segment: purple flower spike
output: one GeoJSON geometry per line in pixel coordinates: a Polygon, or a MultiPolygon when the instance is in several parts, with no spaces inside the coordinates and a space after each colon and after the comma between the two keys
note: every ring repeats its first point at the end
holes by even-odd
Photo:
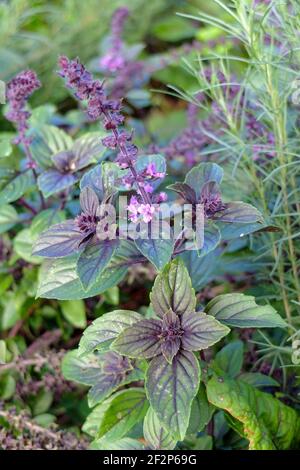
{"type": "Polygon", "coordinates": [[[31,115],[27,108],[27,100],[41,85],[40,81],[39,81],[35,72],[31,70],[26,71],[23,71],[17,75],[7,84],[6,97],[9,106],[8,111],[6,114],[6,118],[10,121],[14,123],[18,131],[18,135],[14,141],[17,145],[21,143],[28,147],[30,140],[26,135],[26,132],[28,128],[28,120],[31,115]]]}
{"type": "Polygon", "coordinates": [[[105,71],[112,73],[116,72],[121,69],[126,65],[126,60],[123,56],[122,51],[123,43],[122,39],[122,35],[124,27],[124,24],[129,14],[128,8],[124,7],[119,7],[115,12],[112,17],[111,30],[111,38],[112,46],[106,55],[101,58],[100,63],[101,68],[105,71]]]}
{"type": "Polygon", "coordinates": [[[103,84],[98,80],[94,80],[92,74],[80,63],[78,59],[70,60],[66,57],[60,57],[59,62],[60,69],[58,74],[65,79],[67,87],[72,89],[76,98],[80,100],[88,100],[87,112],[88,116],[94,120],[101,118],[105,129],[111,131],[111,135],[103,139],[102,143],[109,148],[118,149],[117,162],[122,169],[129,169],[132,176],[132,183],[135,184],[144,204],[151,204],[151,201],[135,169],[134,165],[136,161],[138,150],[132,141],[133,135],[119,129],[125,119],[121,113],[121,100],[110,100],[106,95],[104,91],[103,84]]]}

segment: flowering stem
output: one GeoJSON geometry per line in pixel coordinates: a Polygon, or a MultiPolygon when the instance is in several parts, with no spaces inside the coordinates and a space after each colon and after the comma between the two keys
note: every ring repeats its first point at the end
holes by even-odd
{"type": "MultiPolygon", "coordinates": [[[[138,176],[133,164],[128,153],[125,145],[120,142],[120,136],[119,132],[117,128],[113,128],[112,131],[119,147],[120,152],[125,156],[128,166],[133,176],[138,187],[140,193],[146,205],[147,204],[151,204],[150,198],[144,189],[139,183],[138,180],[138,176]]],[[[110,112],[104,111],[106,112],[103,112],[105,119],[109,122],[111,121],[111,117],[109,113],[110,112]]]]}

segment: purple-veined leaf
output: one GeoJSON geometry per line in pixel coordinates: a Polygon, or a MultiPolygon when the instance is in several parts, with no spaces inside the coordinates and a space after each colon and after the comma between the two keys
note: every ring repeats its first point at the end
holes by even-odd
{"type": "Polygon", "coordinates": [[[11,180],[1,189],[0,194],[0,205],[6,204],[17,200],[24,195],[24,193],[34,185],[34,179],[32,171],[29,170],[16,176],[13,176],[11,180]]]}
{"type": "Polygon", "coordinates": [[[112,351],[102,354],[89,354],[83,357],[78,357],[78,351],[76,350],[66,354],[62,362],[62,371],[65,378],[82,384],[92,386],[88,393],[88,398],[89,406],[92,407],[101,402],[122,385],[139,380],[143,379],[143,374],[141,370],[137,368],[135,369],[128,359],[123,357],[112,351]]]}
{"type": "Polygon", "coordinates": [[[149,319],[145,319],[133,325],[121,332],[117,339],[113,342],[111,347],[118,352],[123,355],[135,358],[151,358],[161,353],[161,342],[158,336],[161,334],[162,324],[161,320],[149,319]]]}
{"type": "Polygon", "coordinates": [[[285,322],[271,305],[267,305],[261,306],[256,303],[255,297],[238,293],[228,294],[220,295],[211,300],[205,308],[206,313],[213,316],[221,322],[226,325],[243,328],[262,328],[287,327],[285,322]]]}
{"type": "Polygon", "coordinates": [[[99,202],[97,194],[95,193],[93,189],[87,186],[81,190],[80,195],[80,205],[84,213],[95,216],[97,212],[99,206],[99,202]]]}
{"type": "Polygon", "coordinates": [[[181,324],[184,331],[182,338],[182,346],[185,350],[194,351],[206,349],[219,341],[230,332],[230,329],[219,322],[213,317],[202,312],[187,312],[182,315],[181,320],[181,324]]]}
{"type": "Polygon", "coordinates": [[[87,166],[93,161],[99,161],[100,157],[104,157],[104,153],[106,149],[102,143],[102,138],[100,134],[95,132],[96,133],[89,133],[79,138],[75,141],[72,149],[74,157],[74,161],[77,169],[81,169],[87,166]]]}
{"type": "Polygon", "coordinates": [[[196,166],[186,174],[185,183],[189,185],[195,192],[197,200],[199,200],[201,195],[202,189],[205,184],[209,182],[215,182],[220,185],[223,177],[223,171],[221,167],[215,163],[207,162],[203,162],[196,166]]]}
{"type": "Polygon", "coordinates": [[[167,362],[171,363],[174,357],[178,352],[180,348],[181,344],[180,334],[182,333],[181,320],[179,316],[175,314],[171,309],[163,316],[162,325],[163,341],[161,346],[161,350],[167,362]],[[178,336],[175,336],[177,332],[178,336]]]}
{"type": "Polygon", "coordinates": [[[175,439],[180,440],[184,439],[189,422],[192,401],[196,394],[199,386],[200,376],[200,368],[199,363],[192,352],[184,351],[180,351],[174,358],[172,364],[167,363],[163,356],[158,356],[153,358],[147,371],[146,380],[146,391],[151,406],[162,424],[172,435],[175,439]]]}
{"type": "Polygon", "coordinates": [[[53,169],[48,169],[50,170],[46,170],[38,176],[38,187],[42,192],[45,198],[47,198],[54,194],[62,191],[67,188],[72,186],[76,183],[77,179],[75,175],[66,173],[62,173],[57,170],[53,169]]]}
{"type": "Polygon", "coordinates": [[[77,272],[84,289],[87,290],[91,288],[95,284],[96,284],[101,274],[108,265],[112,258],[120,242],[116,239],[114,240],[106,240],[99,242],[86,246],[84,250],[80,255],[78,259],[77,266],[77,272]]]}
{"type": "Polygon", "coordinates": [[[165,359],[168,363],[172,363],[174,357],[175,357],[179,350],[181,345],[181,341],[180,338],[173,338],[171,339],[165,339],[161,345],[161,351],[165,359]]]}
{"type": "Polygon", "coordinates": [[[139,238],[135,240],[135,243],[140,252],[159,270],[163,268],[170,260],[173,252],[173,247],[174,245],[173,240],[163,239],[153,239],[149,238],[145,239],[139,238]]]}
{"type": "Polygon", "coordinates": [[[172,437],[171,433],[164,428],[159,421],[155,413],[151,407],[148,410],[144,420],[143,431],[145,440],[149,445],[151,449],[156,450],[171,450],[175,448],[177,440],[172,437]]]}
{"type": "Polygon", "coordinates": [[[240,224],[245,223],[245,224],[258,223],[263,223],[264,221],[261,213],[253,206],[244,202],[236,201],[237,202],[232,202],[225,204],[225,209],[221,211],[214,214],[214,219],[225,223],[236,223],[240,224]]]}
{"type": "Polygon", "coordinates": [[[19,216],[17,212],[13,206],[8,204],[4,204],[6,205],[1,205],[0,210],[0,234],[5,232],[15,225],[18,221],[19,220],[19,216]]]}
{"type": "Polygon", "coordinates": [[[57,258],[69,256],[79,251],[80,247],[84,248],[83,241],[85,236],[79,229],[73,220],[66,220],[64,222],[54,225],[47,230],[41,233],[34,245],[32,254],[40,256],[57,258]]]}
{"type": "Polygon", "coordinates": [[[52,166],[52,156],[59,152],[71,149],[73,142],[72,138],[65,132],[57,127],[49,125],[43,125],[30,130],[30,135],[33,139],[30,146],[32,155],[35,161],[43,168],[48,168],[52,166]]]}
{"type": "Polygon", "coordinates": [[[110,312],[101,317],[96,319],[84,332],[79,344],[79,354],[86,354],[96,350],[103,351],[108,351],[113,340],[126,328],[142,320],[141,315],[133,311],[121,310],[115,310],[117,311],[110,312]]]}
{"type": "Polygon", "coordinates": [[[182,183],[178,182],[168,186],[168,189],[170,189],[174,191],[180,195],[184,200],[189,202],[189,203],[193,204],[197,203],[197,199],[196,194],[193,188],[192,188],[186,183],[182,183]]]}
{"type": "Polygon", "coordinates": [[[162,318],[170,309],[178,315],[188,312],[194,311],[196,303],[195,293],[191,285],[191,281],[188,272],[181,259],[176,259],[167,265],[163,270],[156,278],[150,297],[153,308],[156,314],[162,318]]]}

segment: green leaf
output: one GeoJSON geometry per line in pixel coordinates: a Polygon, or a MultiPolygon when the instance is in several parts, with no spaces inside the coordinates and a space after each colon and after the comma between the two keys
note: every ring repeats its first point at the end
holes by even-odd
{"type": "MultiPolygon", "coordinates": [[[[215,376],[207,383],[207,392],[209,401],[217,407],[225,410],[242,425],[242,436],[249,440],[249,450],[283,450],[290,449],[297,445],[300,441],[300,419],[296,411],[289,407],[270,395],[257,390],[244,382],[228,378],[215,376]]],[[[240,429],[237,425],[236,429],[240,429]]]]}
{"type": "Polygon", "coordinates": [[[6,346],[6,342],[4,340],[0,340],[0,365],[6,363],[7,350],[6,346]]]}
{"type": "Polygon", "coordinates": [[[84,290],[88,290],[92,288],[98,281],[101,275],[111,260],[115,252],[119,245],[118,240],[106,240],[92,245],[88,245],[85,249],[80,255],[77,264],[77,271],[79,278],[84,290]]]}
{"type": "Polygon", "coordinates": [[[15,225],[18,221],[18,214],[14,207],[10,205],[6,204],[5,204],[0,207],[0,233],[3,233],[7,231],[15,225]]]}
{"type": "Polygon", "coordinates": [[[214,408],[208,401],[205,387],[203,383],[201,383],[197,394],[192,403],[191,413],[190,418],[187,434],[196,434],[202,431],[207,424],[208,424],[212,417],[214,410],[214,408]]]}
{"type": "Polygon", "coordinates": [[[185,445],[186,445],[189,450],[212,450],[213,448],[213,440],[212,436],[206,435],[205,435],[198,437],[194,437],[185,439],[184,444],[185,445]]]}
{"type": "Polygon", "coordinates": [[[13,243],[16,254],[21,258],[30,263],[35,264],[41,264],[42,260],[40,257],[32,255],[32,248],[34,240],[31,233],[30,228],[24,229],[20,231],[14,239],[13,243]]]}
{"type": "Polygon", "coordinates": [[[145,239],[141,238],[136,238],[135,243],[139,251],[159,270],[163,268],[170,260],[173,252],[173,241],[171,240],[161,238],[157,239],[153,239],[149,238],[145,239]]]}
{"type": "Polygon", "coordinates": [[[187,174],[185,179],[185,183],[189,185],[196,193],[197,200],[199,200],[203,186],[207,183],[213,181],[220,185],[223,177],[223,171],[221,167],[215,163],[207,162],[203,162],[198,165],[192,168],[187,174]]]}
{"type": "Polygon", "coordinates": [[[123,438],[112,442],[110,439],[106,439],[108,440],[101,438],[103,439],[96,440],[92,442],[89,448],[89,449],[94,450],[108,450],[112,451],[113,450],[144,450],[144,446],[141,442],[136,439],[128,438],[123,438]]]}
{"type": "Polygon", "coordinates": [[[120,298],[120,290],[118,286],[113,286],[105,291],[103,294],[103,298],[105,302],[111,305],[116,306],[119,304],[120,298]]]}
{"type": "Polygon", "coordinates": [[[54,166],[51,158],[54,154],[72,148],[73,142],[72,138],[65,132],[63,130],[51,125],[43,125],[33,129],[29,132],[32,138],[31,147],[31,152],[34,159],[42,168],[48,168],[54,166]]]}
{"type": "Polygon", "coordinates": [[[116,310],[106,314],[103,316],[95,320],[84,332],[79,344],[79,354],[85,354],[96,350],[103,351],[108,351],[113,340],[126,328],[143,319],[140,315],[134,311],[120,310],[116,310]]]}
{"type": "Polygon", "coordinates": [[[8,291],[3,295],[1,296],[0,303],[2,308],[0,308],[0,331],[6,330],[12,327],[20,318],[21,312],[21,308],[24,302],[24,295],[20,293],[16,293],[12,291],[8,291]]]}
{"type": "Polygon", "coordinates": [[[53,399],[53,395],[51,391],[45,390],[40,390],[35,398],[34,403],[32,410],[34,416],[39,415],[46,412],[50,407],[52,403],[53,399]]]}
{"type": "Polygon", "coordinates": [[[196,29],[192,24],[185,19],[175,16],[171,15],[170,17],[167,17],[155,23],[152,29],[154,36],[163,41],[168,41],[175,42],[194,37],[196,29]]]}
{"type": "Polygon", "coordinates": [[[132,388],[130,389],[122,390],[114,395],[110,401],[108,406],[103,415],[103,417],[99,425],[98,438],[105,436],[114,440],[119,439],[126,435],[133,426],[143,419],[149,406],[147,400],[144,390],[139,388],[132,388]]]}
{"type": "Polygon", "coordinates": [[[242,341],[238,340],[233,341],[224,347],[217,353],[213,362],[213,366],[216,366],[221,369],[221,371],[226,373],[230,377],[234,378],[239,374],[242,368],[243,362],[243,354],[244,346],[242,341]]]}
{"type": "Polygon", "coordinates": [[[143,430],[145,439],[149,445],[151,449],[156,450],[171,450],[175,448],[177,441],[172,437],[171,433],[166,430],[160,423],[155,413],[151,407],[148,410],[144,420],[143,430]]]}
{"type": "Polygon", "coordinates": [[[58,209],[47,209],[42,211],[33,218],[31,222],[30,229],[33,239],[36,239],[38,235],[53,225],[64,221],[65,217],[64,212],[56,210],[58,209]]]}
{"type": "Polygon", "coordinates": [[[256,304],[255,297],[242,294],[226,294],[224,295],[219,295],[209,302],[205,309],[206,313],[215,316],[220,322],[230,326],[245,328],[272,328],[279,327],[283,328],[287,326],[284,321],[271,305],[260,306],[256,304]]]}
{"type": "Polygon", "coordinates": [[[96,285],[94,285],[89,291],[84,291],[76,272],[76,267],[77,257],[67,257],[69,258],[49,259],[43,262],[40,270],[37,297],[50,298],[48,299],[71,300],[82,299],[95,296],[105,291],[109,288],[119,283],[124,276],[127,270],[127,266],[119,267],[110,267],[102,273],[96,285]]]}
{"type": "Polygon", "coordinates": [[[83,300],[65,300],[59,302],[63,315],[68,322],[76,328],[80,328],[82,329],[86,327],[87,322],[86,318],[85,305],[83,300]]]}
{"type": "Polygon", "coordinates": [[[13,148],[11,142],[12,141],[8,138],[0,138],[0,158],[5,158],[11,155],[13,148]]]}
{"type": "Polygon", "coordinates": [[[107,410],[113,397],[114,396],[111,396],[103,402],[95,407],[87,417],[82,427],[82,431],[89,435],[90,436],[95,438],[96,437],[98,432],[99,426],[104,416],[105,411],[107,410]]]}
{"type": "Polygon", "coordinates": [[[0,388],[0,399],[3,400],[7,400],[11,399],[14,395],[16,391],[16,382],[15,378],[11,375],[6,375],[1,379],[0,388]]]}
{"type": "Polygon", "coordinates": [[[180,351],[174,358],[172,364],[168,363],[162,356],[155,357],[151,362],[147,372],[145,387],[150,404],[162,424],[172,435],[176,440],[183,440],[188,427],[192,402],[198,390],[200,378],[200,368],[199,363],[193,353],[186,351],[180,351]]]}
{"type": "Polygon", "coordinates": [[[258,388],[263,387],[276,387],[280,386],[279,382],[278,382],[271,377],[267,375],[265,375],[261,373],[243,373],[239,375],[239,380],[248,383],[248,384],[258,388]]]}
{"type": "Polygon", "coordinates": [[[12,179],[0,192],[0,206],[17,200],[33,185],[34,181],[32,171],[27,171],[12,179]]]}
{"type": "Polygon", "coordinates": [[[185,312],[191,312],[195,310],[196,302],[195,293],[191,285],[191,281],[188,272],[183,263],[178,257],[177,259],[168,264],[156,278],[150,297],[153,309],[158,316],[163,317],[163,315],[171,309],[175,313],[179,315],[183,314],[185,312]]]}

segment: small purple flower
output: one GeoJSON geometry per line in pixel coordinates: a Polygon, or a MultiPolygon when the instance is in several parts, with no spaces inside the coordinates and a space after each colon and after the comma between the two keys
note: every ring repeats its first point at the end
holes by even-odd
{"type": "Polygon", "coordinates": [[[153,216],[155,212],[155,208],[153,205],[149,204],[142,204],[138,207],[138,211],[142,216],[142,218],[145,223],[149,223],[153,218],[153,216]]]}
{"type": "Polygon", "coordinates": [[[25,135],[29,127],[27,122],[31,115],[27,108],[27,100],[41,85],[40,81],[39,81],[35,72],[31,70],[26,71],[23,71],[17,75],[7,84],[6,97],[9,107],[6,116],[7,119],[15,124],[18,132],[18,135],[14,141],[17,144],[22,143],[28,146],[30,143],[30,139],[25,135]]]}
{"type": "Polygon", "coordinates": [[[129,10],[125,7],[119,7],[114,13],[112,18],[111,29],[111,43],[112,45],[109,51],[101,58],[100,62],[100,66],[103,70],[107,72],[114,73],[122,69],[126,64],[126,60],[123,55],[122,50],[123,46],[122,35],[125,22],[129,14],[129,10]]]}
{"type": "Polygon", "coordinates": [[[212,181],[205,184],[202,189],[200,199],[200,203],[204,205],[204,213],[207,218],[211,218],[218,212],[224,210],[226,206],[222,203],[221,194],[218,185],[213,181],[212,181]]]}
{"type": "Polygon", "coordinates": [[[130,200],[130,204],[126,207],[129,213],[129,218],[132,222],[137,223],[141,218],[145,223],[149,223],[153,218],[153,216],[155,212],[155,206],[150,204],[141,204],[136,196],[132,196],[130,200]]]}
{"type": "Polygon", "coordinates": [[[163,172],[159,172],[157,171],[155,163],[152,162],[147,165],[146,171],[146,175],[152,178],[163,178],[165,177],[165,173],[163,172]]]}

